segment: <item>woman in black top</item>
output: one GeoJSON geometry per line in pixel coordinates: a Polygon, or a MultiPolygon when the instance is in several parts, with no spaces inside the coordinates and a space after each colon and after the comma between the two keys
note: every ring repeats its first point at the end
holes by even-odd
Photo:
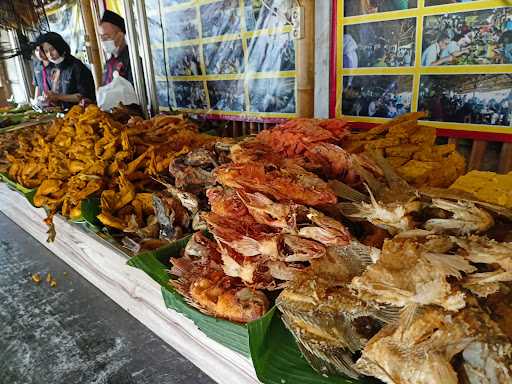
{"type": "Polygon", "coordinates": [[[54,66],[51,72],[51,90],[45,94],[48,101],[54,104],[68,108],[75,104],[80,103],[84,98],[95,102],[95,87],[93,77],[91,71],[79,60],[71,55],[69,46],[58,33],[50,32],[41,36],[38,41],[50,61],[54,66]]]}

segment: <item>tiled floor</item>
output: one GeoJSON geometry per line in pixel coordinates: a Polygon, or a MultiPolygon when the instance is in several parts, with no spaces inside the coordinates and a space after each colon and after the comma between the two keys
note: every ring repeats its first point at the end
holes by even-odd
{"type": "Polygon", "coordinates": [[[34,239],[0,213],[0,384],[158,384],[177,383],[205,384],[213,382],[197,368],[156,336],[34,239]],[[51,289],[45,278],[49,271],[57,281],[57,287],[51,289]],[[31,279],[31,274],[40,272],[42,280],[38,286],[31,279]]]}

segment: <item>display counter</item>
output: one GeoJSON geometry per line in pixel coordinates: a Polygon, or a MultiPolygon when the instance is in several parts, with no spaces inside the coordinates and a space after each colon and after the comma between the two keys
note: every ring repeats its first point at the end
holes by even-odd
{"type": "Polygon", "coordinates": [[[116,249],[109,243],[78,225],[70,223],[59,216],[54,218],[57,236],[53,243],[46,242],[48,226],[42,221],[47,217],[44,209],[35,208],[18,192],[11,190],[6,184],[0,183],[0,211],[46,247],[133,316],[213,379],[220,383],[259,383],[250,360],[210,339],[199,330],[192,321],[177,313],[166,308],[161,293],[161,286],[142,271],[127,265],[128,256],[116,249]]]}

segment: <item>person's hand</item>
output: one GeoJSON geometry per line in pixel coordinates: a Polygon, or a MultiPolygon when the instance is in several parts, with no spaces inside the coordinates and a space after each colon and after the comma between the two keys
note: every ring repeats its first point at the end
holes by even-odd
{"type": "Polygon", "coordinates": [[[461,50],[453,53],[452,55],[455,57],[458,57],[464,54],[470,53],[469,52],[469,48],[465,48],[461,50]]]}
{"type": "Polygon", "coordinates": [[[45,97],[48,102],[58,102],[60,99],[60,95],[53,92],[51,91],[49,91],[45,93],[45,97]]]}

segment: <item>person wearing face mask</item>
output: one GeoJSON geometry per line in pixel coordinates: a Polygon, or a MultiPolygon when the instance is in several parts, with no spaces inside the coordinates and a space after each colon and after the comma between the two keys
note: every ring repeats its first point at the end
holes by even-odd
{"type": "Polygon", "coordinates": [[[50,91],[51,86],[50,81],[50,76],[53,65],[48,59],[43,50],[41,46],[37,45],[34,50],[35,59],[33,63],[33,83],[35,90],[34,99],[37,100],[46,92],[50,91]]]}
{"type": "Polygon", "coordinates": [[[50,62],[54,64],[54,68],[51,71],[51,89],[45,93],[46,100],[52,104],[61,106],[66,109],[86,99],[91,101],[95,101],[95,89],[94,80],[91,71],[78,59],[71,55],[70,47],[58,33],[50,32],[41,36],[38,40],[50,62]]]}
{"type": "Polygon", "coordinates": [[[124,19],[119,15],[107,9],[104,13],[100,22],[99,29],[102,47],[107,59],[103,77],[102,85],[106,85],[112,82],[115,72],[129,81],[133,86],[133,78],[128,48],[125,37],[126,31],[124,19]]]}

